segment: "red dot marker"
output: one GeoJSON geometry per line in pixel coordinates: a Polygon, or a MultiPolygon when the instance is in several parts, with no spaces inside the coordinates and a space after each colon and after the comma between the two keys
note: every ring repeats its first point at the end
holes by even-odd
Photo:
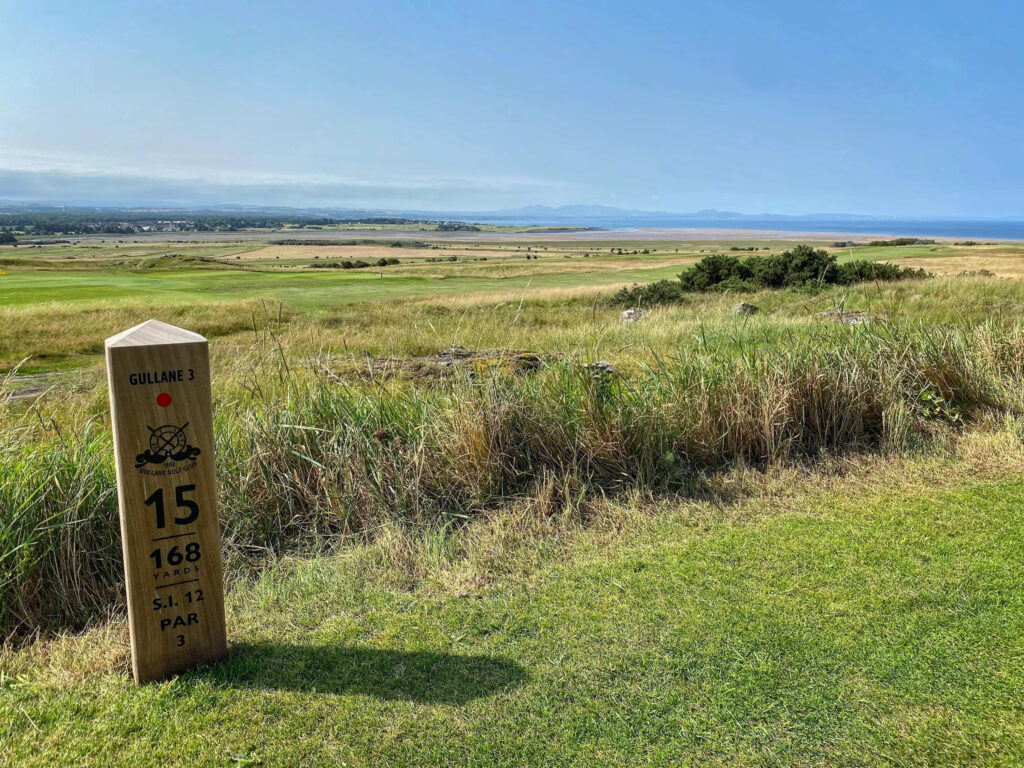
{"type": "Polygon", "coordinates": [[[172,397],[167,393],[160,393],[156,399],[157,404],[161,407],[168,407],[172,401],[172,397]]]}

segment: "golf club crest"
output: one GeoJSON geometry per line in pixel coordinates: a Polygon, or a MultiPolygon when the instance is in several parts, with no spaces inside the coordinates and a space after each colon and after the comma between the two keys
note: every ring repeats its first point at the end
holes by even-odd
{"type": "Polygon", "coordinates": [[[160,465],[169,460],[177,462],[195,459],[201,452],[200,448],[189,445],[185,431],[188,426],[188,421],[179,426],[169,424],[156,427],[147,427],[150,432],[148,449],[141,453],[137,454],[135,467],[138,469],[150,464],[160,465]]]}

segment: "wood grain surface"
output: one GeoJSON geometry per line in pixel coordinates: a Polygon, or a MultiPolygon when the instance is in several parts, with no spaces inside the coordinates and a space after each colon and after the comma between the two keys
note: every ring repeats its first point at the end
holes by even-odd
{"type": "Polygon", "coordinates": [[[134,677],[138,683],[164,678],[198,664],[221,660],[227,652],[217,511],[208,347],[205,337],[152,319],[106,340],[106,350],[134,677]]]}

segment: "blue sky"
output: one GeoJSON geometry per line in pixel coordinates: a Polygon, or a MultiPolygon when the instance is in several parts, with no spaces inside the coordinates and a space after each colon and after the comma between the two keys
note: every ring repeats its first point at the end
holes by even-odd
{"type": "Polygon", "coordinates": [[[1024,5],[1008,2],[779,2],[487,2],[359,2],[78,1],[0,0],[0,198],[199,203],[226,202],[395,208],[479,210],[533,204],[599,204],[651,210],[688,211],[709,208],[756,213],[842,212],[891,215],[1024,216],[1024,5]]]}

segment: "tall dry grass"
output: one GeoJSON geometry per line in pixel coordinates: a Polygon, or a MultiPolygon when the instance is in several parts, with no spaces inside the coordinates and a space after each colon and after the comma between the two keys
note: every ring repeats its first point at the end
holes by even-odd
{"type": "MultiPolygon", "coordinates": [[[[902,450],[926,440],[938,425],[965,425],[984,415],[1021,413],[1024,378],[1024,327],[1002,323],[935,329],[877,322],[870,327],[819,325],[813,332],[722,344],[697,343],[664,350],[620,373],[568,359],[522,376],[497,369],[426,385],[358,380],[342,383],[312,367],[296,371],[284,355],[262,354],[263,363],[240,375],[238,386],[218,392],[216,424],[222,524],[229,568],[246,568],[273,554],[319,552],[396,525],[428,529],[456,525],[508,500],[552,496],[577,497],[626,491],[687,489],[709,473],[738,462],[756,465],[855,449],[902,450]]],[[[0,454],[0,634],[8,636],[79,626],[120,604],[122,589],[110,437],[99,418],[79,421],[73,430],[0,412],[4,425],[0,454]]]]}
{"type": "Polygon", "coordinates": [[[166,322],[187,327],[208,336],[215,337],[252,329],[255,322],[266,323],[268,314],[271,321],[286,321],[296,313],[275,301],[272,306],[259,299],[227,301],[165,302],[155,309],[152,302],[139,299],[73,303],[52,302],[35,305],[0,308],[0,370],[13,366],[28,356],[32,356],[35,362],[77,355],[102,355],[104,339],[120,331],[149,319],[155,314],[166,322]]]}

